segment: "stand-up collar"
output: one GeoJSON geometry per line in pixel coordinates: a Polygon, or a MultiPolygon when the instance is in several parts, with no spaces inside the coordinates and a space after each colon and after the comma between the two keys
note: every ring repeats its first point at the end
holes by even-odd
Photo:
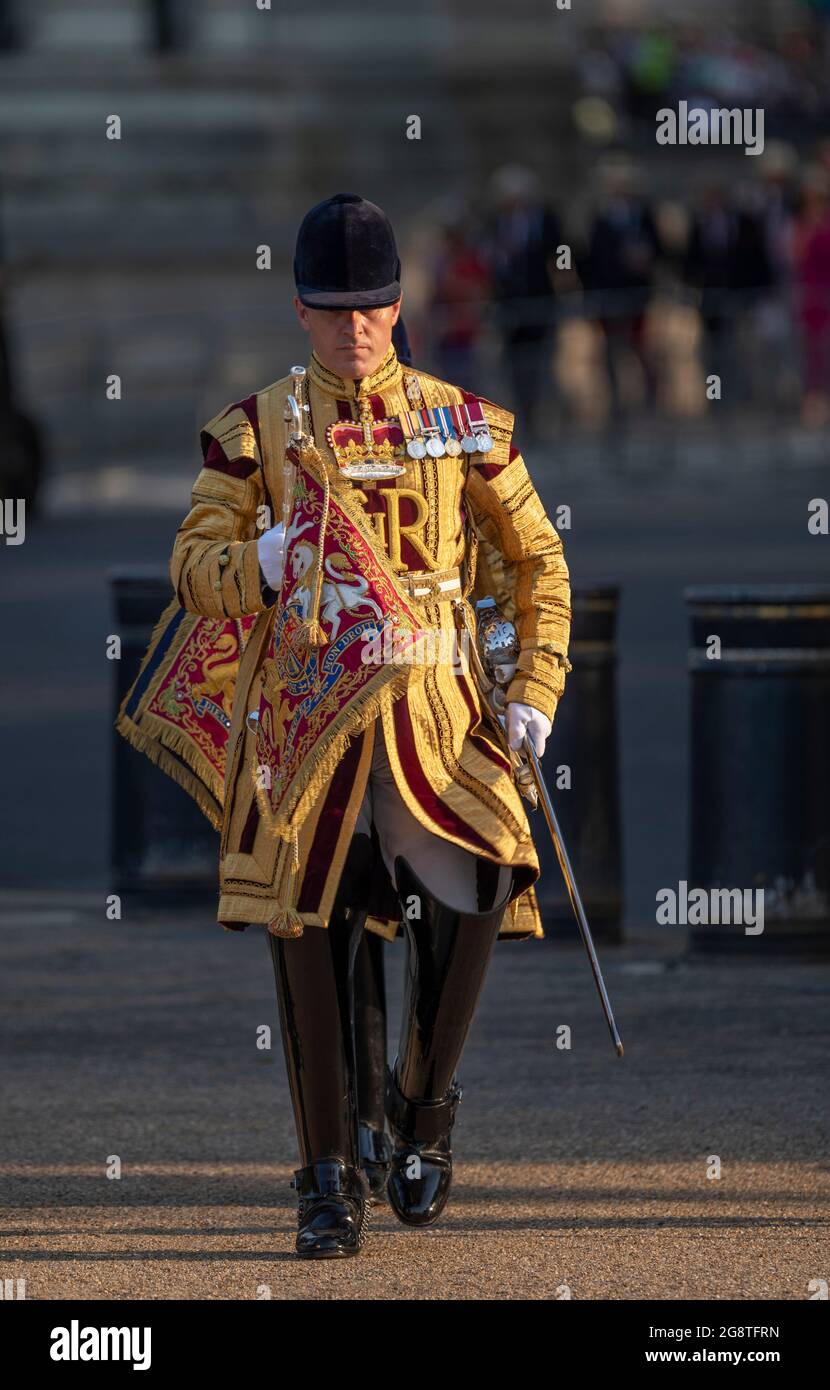
{"type": "Polygon", "coordinates": [[[331,371],[312,353],[308,369],[309,377],[319,389],[330,395],[347,400],[383,393],[399,383],[402,375],[402,368],[394,348],[391,344],[388,352],[374,373],[361,379],[343,378],[331,371]]]}

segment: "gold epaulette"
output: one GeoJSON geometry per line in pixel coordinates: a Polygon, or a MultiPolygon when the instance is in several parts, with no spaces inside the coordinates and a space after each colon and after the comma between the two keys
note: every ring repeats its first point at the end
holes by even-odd
{"type": "Polygon", "coordinates": [[[202,432],[210,435],[219,442],[227,458],[231,460],[239,458],[257,458],[256,435],[246,413],[238,403],[232,403],[202,427],[202,432]]]}
{"type": "Polygon", "coordinates": [[[515,420],[514,413],[484,398],[479,399],[491,431],[497,431],[499,436],[512,437],[515,420]]]}

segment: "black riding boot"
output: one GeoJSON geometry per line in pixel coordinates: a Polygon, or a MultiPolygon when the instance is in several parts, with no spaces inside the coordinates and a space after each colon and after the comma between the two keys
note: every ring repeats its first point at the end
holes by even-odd
{"type": "Polygon", "coordinates": [[[299,939],[268,938],[274,963],[283,1044],[301,1162],[293,1183],[299,1198],[297,1255],[307,1258],[333,1258],[356,1255],[362,1246],[369,1209],[369,1187],[360,1169],[355,1082],[353,994],[354,961],[367,914],[344,905],[350,894],[341,892],[327,929],[310,925],[299,939]]]}
{"type": "Polygon", "coordinates": [[[356,1056],[356,1084],[358,1104],[360,1164],[368,1180],[373,1201],[381,1200],[385,1194],[392,1148],[386,1127],[385,1110],[385,1093],[387,1062],[387,1024],[384,970],[384,940],[373,932],[363,931],[355,960],[354,984],[356,1056]]]}
{"type": "Polygon", "coordinates": [[[396,860],[397,886],[402,903],[420,898],[420,919],[404,919],[407,938],[407,975],[399,1049],[394,1068],[388,1073],[387,1108],[394,1148],[387,1190],[392,1207],[404,1224],[429,1225],[438,1218],[449,1196],[452,1172],[450,1133],[462,1092],[454,1078],[481,991],[494,944],[511,894],[512,881],[488,910],[476,913],[460,911],[439,901],[428,891],[402,858],[396,860]]]}

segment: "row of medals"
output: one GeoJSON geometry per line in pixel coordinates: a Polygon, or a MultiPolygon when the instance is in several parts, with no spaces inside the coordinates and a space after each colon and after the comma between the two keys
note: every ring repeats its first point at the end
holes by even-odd
{"type": "Polygon", "coordinates": [[[427,454],[435,458],[447,456],[456,457],[463,451],[469,454],[476,452],[489,453],[494,446],[494,442],[486,426],[476,429],[470,421],[467,410],[468,431],[459,440],[454,433],[444,434],[432,410],[428,408],[426,412],[431,422],[431,427],[427,430],[425,439],[422,433],[408,440],[407,445],[407,453],[414,459],[424,458],[427,454]]]}
{"type": "MultiPolygon", "coordinates": [[[[485,424],[480,427],[474,426],[465,407],[468,428],[459,441],[454,432],[446,434],[438,422],[434,411],[430,409],[425,410],[432,425],[428,426],[421,425],[421,432],[408,440],[406,446],[408,456],[416,461],[428,456],[437,459],[447,456],[456,457],[463,453],[488,453],[494,448],[494,441],[485,424]]],[[[398,476],[406,471],[405,466],[362,459],[341,467],[341,471],[350,478],[377,478],[398,476]]]]}

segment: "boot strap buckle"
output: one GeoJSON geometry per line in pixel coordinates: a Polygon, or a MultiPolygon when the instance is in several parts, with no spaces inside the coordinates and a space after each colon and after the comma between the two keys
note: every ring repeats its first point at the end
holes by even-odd
{"type": "Polygon", "coordinates": [[[387,1112],[391,1123],[401,1136],[413,1142],[430,1142],[446,1136],[452,1127],[457,1107],[461,1100],[462,1090],[457,1082],[453,1081],[445,1097],[437,1101],[414,1101],[407,1098],[400,1089],[392,1069],[387,1068],[387,1112]]]}

